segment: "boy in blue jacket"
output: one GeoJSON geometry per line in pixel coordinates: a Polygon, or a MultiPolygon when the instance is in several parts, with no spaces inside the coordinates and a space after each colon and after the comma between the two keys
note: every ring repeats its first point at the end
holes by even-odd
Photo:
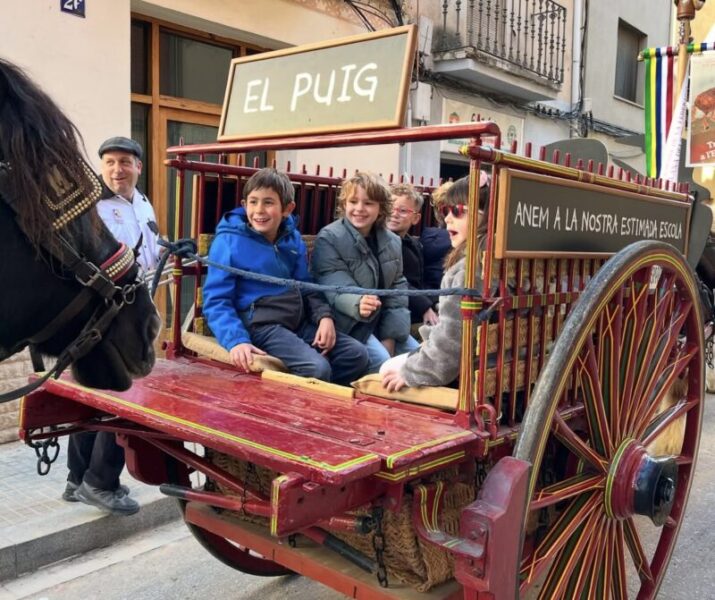
{"type": "MultiPolygon", "coordinates": [[[[281,359],[291,373],[346,385],[363,375],[369,362],[365,345],[347,335],[335,331],[332,312],[322,293],[302,292],[291,287],[240,278],[222,269],[209,267],[203,290],[204,303],[203,310],[211,329],[221,345],[228,350],[233,363],[247,371],[254,355],[269,354],[281,359]]],[[[255,173],[245,184],[243,206],[226,213],[218,226],[208,257],[214,262],[262,274],[310,282],[306,247],[296,226],[293,185],[286,175],[269,167],[255,173]]]]}

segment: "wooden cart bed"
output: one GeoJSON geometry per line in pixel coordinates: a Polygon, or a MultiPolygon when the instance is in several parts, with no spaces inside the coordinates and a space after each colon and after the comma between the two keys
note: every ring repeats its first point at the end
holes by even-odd
{"type": "MultiPolygon", "coordinates": [[[[416,473],[421,469],[462,460],[478,438],[474,433],[452,424],[453,415],[355,394],[348,387],[344,397],[290,384],[285,381],[273,381],[259,376],[182,359],[158,361],[150,376],[136,381],[129,391],[109,392],[84,388],[67,376],[47,383],[45,389],[49,395],[62,397],[187,441],[195,442],[284,473],[293,472],[318,483],[341,485],[372,474],[392,481],[416,473]]],[[[46,409],[45,393],[26,398],[22,413],[30,426],[33,422],[32,413],[46,409]]]]}

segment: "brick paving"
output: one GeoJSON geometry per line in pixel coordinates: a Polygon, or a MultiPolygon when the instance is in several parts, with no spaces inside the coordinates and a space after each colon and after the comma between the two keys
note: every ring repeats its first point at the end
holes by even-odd
{"type": "Polygon", "coordinates": [[[2,539],[2,529],[8,527],[27,523],[28,519],[39,517],[44,519],[51,514],[59,516],[65,512],[73,511],[75,506],[60,499],[66,481],[66,440],[60,440],[61,449],[58,458],[46,476],[38,476],[36,465],[37,461],[34,450],[21,442],[16,442],[0,445],[0,508],[0,539],[2,539]]]}

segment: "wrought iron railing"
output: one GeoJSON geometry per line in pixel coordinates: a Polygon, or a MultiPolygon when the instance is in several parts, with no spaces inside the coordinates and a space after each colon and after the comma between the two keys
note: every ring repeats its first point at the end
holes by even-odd
{"type": "Polygon", "coordinates": [[[436,40],[437,52],[466,49],[496,57],[554,83],[563,83],[564,61],[566,46],[566,8],[552,0],[442,0],[442,32],[436,40]]]}

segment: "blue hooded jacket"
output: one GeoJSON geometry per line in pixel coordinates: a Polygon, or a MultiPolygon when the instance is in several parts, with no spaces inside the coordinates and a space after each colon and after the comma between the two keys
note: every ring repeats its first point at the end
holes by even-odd
{"type": "MultiPolygon", "coordinates": [[[[207,317],[209,326],[221,345],[228,350],[240,343],[250,343],[251,339],[246,324],[252,322],[259,300],[264,316],[268,310],[277,315],[277,319],[268,319],[292,328],[297,327],[304,318],[303,297],[293,288],[242,278],[221,269],[209,267],[203,287],[203,313],[207,317]],[[282,323],[286,314],[290,323],[282,323]]],[[[214,262],[257,273],[302,281],[312,281],[308,269],[306,247],[296,226],[296,219],[291,214],[283,220],[274,243],[248,225],[246,210],[242,207],[225,214],[216,230],[216,234],[209,251],[209,258],[214,262]]],[[[311,310],[311,318],[317,324],[322,317],[332,317],[332,313],[322,294],[302,294],[307,300],[311,310]]]]}

